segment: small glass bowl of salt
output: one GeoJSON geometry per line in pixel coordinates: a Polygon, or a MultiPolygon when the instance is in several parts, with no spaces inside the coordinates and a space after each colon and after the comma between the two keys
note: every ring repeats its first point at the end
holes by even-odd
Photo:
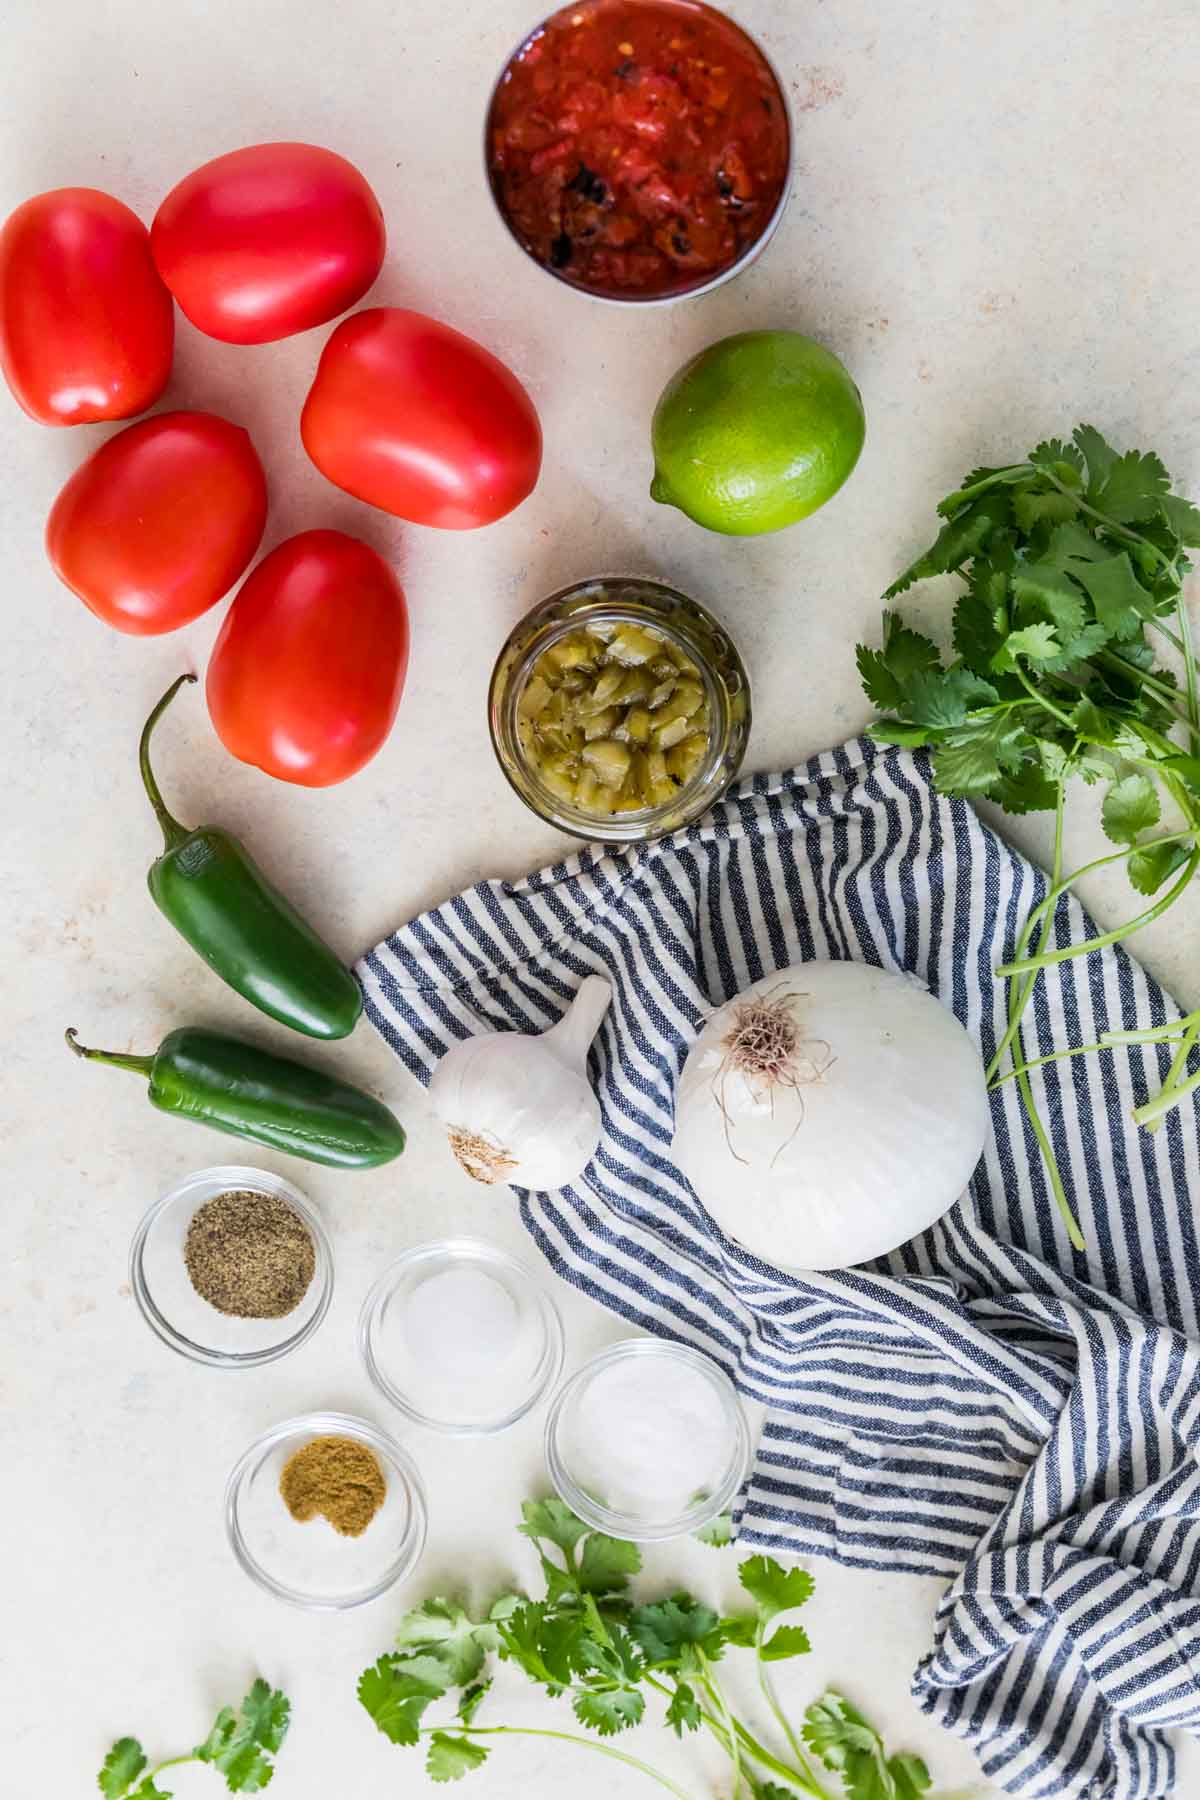
{"type": "Polygon", "coordinates": [[[659,1541],[694,1532],[729,1510],[748,1473],[751,1436],[733,1383],[711,1359],[689,1345],[648,1337],[622,1340],[596,1355],[563,1386],[551,1410],[546,1426],[546,1461],[557,1493],[582,1520],[611,1536],[641,1542],[659,1541]]]}
{"type": "Polygon", "coordinates": [[[408,1250],[381,1275],[366,1298],[359,1319],[358,1344],[368,1374],[380,1394],[415,1423],[448,1434],[466,1436],[500,1433],[528,1414],[557,1379],[563,1360],[563,1330],[558,1310],[548,1291],[526,1265],[504,1250],[479,1240],[460,1238],[427,1243],[408,1250]]]}

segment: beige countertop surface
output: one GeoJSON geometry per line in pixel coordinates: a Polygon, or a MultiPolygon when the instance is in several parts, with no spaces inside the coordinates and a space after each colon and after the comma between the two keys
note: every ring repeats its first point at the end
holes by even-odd
{"type": "MultiPolygon", "coordinates": [[[[248,426],[267,466],[273,499],[265,546],[312,525],[356,531],[398,565],[411,605],[414,657],[398,723],[382,754],[348,785],[315,793],[275,783],[224,754],[195,691],[179,700],[157,746],[160,778],[181,816],[238,830],[348,958],[416,911],[484,875],[521,873],[562,850],[503,784],[487,742],[484,688],[499,642],[527,606],[568,578],[620,567],[660,573],[709,603],[741,645],[757,701],[750,767],[780,767],[856,733],[870,716],[852,665],[854,637],[876,631],[882,586],[930,538],[935,502],[973,462],[1006,459],[1088,417],[1122,444],[1156,448],[1182,485],[1200,492],[1200,241],[1194,187],[1200,55],[1188,0],[959,4],[921,0],[737,0],[788,81],[798,137],[795,194],[778,236],[754,269],[705,299],[635,315],[568,293],[521,257],[495,219],[479,167],[481,116],[497,67],[537,14],[521,0],[158,0],[8,0],[0,75],[0,216],[37,190],[75,183],[111,189],[149,219],[166,189],[201,160],[244,143],[293,137],[329,145],[358,163],[384,203],[391,249],[372,299],[430,310],[507,358],[534,394],[546,431],[545,473],[530,501],[489,531],[450,535],[404,526],[333,490],[303,456],[297,417],[325,332],[250,351],[207,341],[182,320],[167,405],[206,406],[248,426]],[[648,419],[660,387],[686,355],[730,330],[773,324],[810,331],[844,358],[864,392],[869,439],[856,476],[831,505],[801,527],[754,542],[717,539],[649,501],[648,419]]],[[[357,1708],[353,1684],[405,1602],[448,1588],[477,1594],[531,1567],[513,1528],[521,1496],[544,1485],[538,1418],[495,1441],[450,1441],[405,1431],[429,1487],[433,1528],[424,1565],[401,1592],[344,1617],[293,1613],[250,1586],[226,1550],[220,1500],[229,1466],[260,1429],[310,1406],[341,1407],[392,1424],[356,1361],[353,1321],[373,1276],[405,1247],[454,1229],[524,1248],[514,1203],[458,1176],[414,1086],[366,1025],[338,1053],[339,1068],[386,1095],[412,1132],[406,1158],[380,1173],[344,1177],[292,1164],[336,1238],[337,1294],[321,1332],[280,1366],[232,1377],[175,1358],[142,1325],[127,1283],[128,1242],[143,1208],[185,1172],[228,1158],[232,1144],[156,1115],[134,1083],[69,1061],[62,1028],[114,1047],[151,1048],[176,1023],[220,1022],[284,1049],[286,1039],[219,986],[156,912],[144,889],[157,838],[136,777],[135,744],[142,717],[175,672],[203,666],[223,609],[172,637],[138,641],[109,632],[55,582],[40,549],[44,517],[63,479],[108,430],[45,431],[0,394],[0,543],[5,601],[3,826],[5,1278],[0,1286],[0,1516],[7,1548],[0,1667],[6,1706],[5,1792],[84,1794],[111,1739],[141,1734],[153,1756],[190,1744],[258,1668],[293,1695],[296,1723],[273,1790],[281,1800],[426,1792],[415,1758],[388,1746],[357,1708]]],[[[938,1584],[816,1567],[812,1659],[787,1667],[785,1693],[801,1705],[827,1682],[843,1685],[900,1746],[926,1754],[940,1789],[983,1794],[969,1752],[925,1721],[908,1697],[910,1671],[926,1645],[938,1584]]],[[[637,1773],[557,1746],[512,1742],[473,1784],[498,1800],[571,1786],[580,1799],[650,1792],[637,1773]]],[[[1140,955],[1184,1002],[1200,1004],[1200,891],[1139,941],[1140,955]]],[[[729,1794],[714,1760],[653,1726],[628,1740],[696,1794],[729,1794]]],[[[732,1597],[734,1559],[689,1545],[650,1554],[649,1575],[732,1597]]],[[[560,1283],[570,1365],[622,1332],[621,1324],[560,1283]]],[[[1082,861],[1099,837],[1091,795],[1071,801],[1067,854],[1082,861]]],[[[1084,892],[1104,921],[1124,917],[1129,900],[1117,879],[1084,892]]],[[[947,593],[930,587],[913,609],[945,631],[947,593]]],[[[182,1800],[223,1790],[207,1770],[180,1774],[182,1800]]],[[[1200,1754],[1184,1747],[1180,1794],[1200,1792],[1200,1754]]],[[[514,1689],[508,1716],[531,1721],[551,1709],[514,1689]]],[[[1036,854],[1048,835],[1038,820],[1018,832],[1036,854]]]]}

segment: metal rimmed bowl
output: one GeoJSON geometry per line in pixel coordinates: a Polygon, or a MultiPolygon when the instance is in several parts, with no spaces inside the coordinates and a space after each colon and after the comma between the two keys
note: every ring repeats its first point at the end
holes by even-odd
{"type": "Polygon", "coordinates": [[[498,763],[516,793],[538,816],[573,836],[616,843],[647,841],[689,824],[719,800],[739,770],[745,754],[751,720],[750,682],[738,651],[716,619],[696,600],[654,577],[605,574],[569,584],[544,599],[518,622],[502,649],[493,670],[489,693],[489,727],[498,763]],[[709,721],[709,745],[703,760],[667,804],[611,814],[587,813],[559,797],[546,785],[522,741],[520,711],[522,696],[540,658],[553,643],[593,624],[605,625],[641,625],[666,638],[694,664],[705,691],[709,721]]]}
{"type": "Polygon", "coordinates": [[[130,1282],[142,1316],[157,1336],[171,1349],[195,1362],[224,1369],[255,1368],[290,1354],[314,1334],[327,1313],[333,1290],[333,1258],[328,1236],[314,1207],[290,1181],[267,1170],[235,1165],[221,1165],[193,1173],[150,1206],[138,1226],[130,1250],[130,1282]],[[276,1318],[254,1319],[224,1315],[193,1288],[183,1256],[190,1221],[201,1204],[225,1192],[259,1192],[284,1201],[305,1225],[312,1239],[316,1266],[303,1298],[291,1312],[276,1318]]]}
{"type": "Polygon", "coordinates": [[[423,1244],[406,1252],[379,1277],[364,1302],[358,1325],[358,1344],[368,1375],[380,1394],[412,1421],[431,1430],[458,1436],[483,1436],[504,1431],[526,1416],[553,1386],[562,1368],[564,1337],[560,1315],[552,1297],[533,1271],[511,1254],[480,1240],[457,1238],[423,1244]],[[466,1299],[487,1304],[504,1341],[502,1352],[494,1347],[485,1330],[472,1342],[438,1329],[438,1307],[444,1305],[455,1281],[467,1278],[466,1299]]]}
{"type": "Polygon", "coordinates": [[[548,1470],[559,1496],[584,1521],[612,1537],[652,1543],[695,1532],[731,1508],[749,1469],[751,1442],[746,1418],[733,1383],[711,1359],[690,1346],[658,1338],[623,1339],[592,1358],[560,1390],[546,1422],[545,1451],[548,1470]],[[675,1493],[670,1452],[655,1434],[643,1443],[615,1405],[609,1431],[597,1432],[595,1415],[588,1417],[588,1403],[601,1391],[596,1384],[610,1382],[602,1404],[619,1400],[622,1381],[626,1393],[637,1390],[640,1404],[655,1387],[667,1400],[686,1383],[692,1387],[694,1415],[698,1407],[718,1442],[707,1468],[688,1471],[687,1492],[675,1493]],[[636,1496],[620,1489],[628,1479],[612,1449],[619,1441],[624,1462],[641,1455],[646,1486],[636,1496]]]}
{"type": "Polygon", "coordinates": [[[240,1567],[263,1589],[293,1606],[322,1611],[345,1611],[378,1598],[415,1567],[424,1546],[427,1521],[425,1492],[415,1463],[394,1439],[365,1420],[336,1412],[314,1412],[285,1421],[264,1433],[252,1443],[231,1472],[224,1497],[227,1538],[240,1567]],[[280,1477],[289,1458],[315,1438],[327,1436],[348,1438],[368,1448],[378,1460],[387,1485],[383,1504],[359,1537],[340,1536],[323,1517],[301,1523],[291,1516],[280,1492],[280,1477]]]}
{"type": "Polygon", "coordinates": [[[759,41],[729,13],[702,0],[677,0],[681,12],[708,16],[743,39],[770,76],[787,135],[787,158],[778,199],[758,232],[729,264],[711,275],[667,293],[615,294],[593,288],[539,258],[524,240],[498,197],[492,171],[492,132],[496,101],[512,68],[533,43],[545,35],[548,26],[563,14],[574,20],[581,7],[568,4],[544,16],[531,30],[527,31],[504,62],[497,77],[484,116],[483,149],[484,178],[505,233],[533,263],[563,287],[605,305],[625,307],[663,306],[700,297],[738,276],[759,257],[776,232],[790,200],[796,165],[796,130],[786,84],[759,41]]]}

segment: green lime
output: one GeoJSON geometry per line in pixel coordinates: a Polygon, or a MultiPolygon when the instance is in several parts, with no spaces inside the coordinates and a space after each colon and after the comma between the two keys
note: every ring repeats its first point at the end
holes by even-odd
{"type": "Polygon", "coordinates": [[[675,506],[706,529],[733,535],[753,535],[782,529],[810,515],[833,496],[853,471],[864,443],[865,419],[860,393],[839,358],[812,339],[787,329],[739,333],[714,343],[687,362],[668,383],[656,407],[651,430],[656,472],[650,489],[653,499],[675,506]]]}

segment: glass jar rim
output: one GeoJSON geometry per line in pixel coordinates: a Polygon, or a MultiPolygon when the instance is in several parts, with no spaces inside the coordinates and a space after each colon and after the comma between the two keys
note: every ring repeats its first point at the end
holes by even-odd
{"type": "Polygon", "coordinates": [[[565,584],[535,604],[512,628],[496,659],[489,684],[489,724],[494,752],[506,779],[521,800],[548,823],[580,839],[621,844],[646,841],[690,823],[721,797],[741,766],[750,726],[750,689],[744,663],[727,632],[700,601],[657,576],[624,573],[591,576],[565,584]],[[603,817],[582,812],[552,793],[543,783],[523,747],[517,725],[519,702],[537,661],[553,643],[594,621],[613,620],[641,623],[682,649],[695,664],[704,686],[712,722],[705,758],[669,802],[603,817]],[[729,668],[722,669],[704,637],[709,633],[729,668]],[[566,602],[577,602],[576,611],[563,619],[552,616],[566,602]],[[740,723],[734,719],[734,700],[742,702],[740,723]],[[726,780],[717,779],[729,764],[726,780]]]}

